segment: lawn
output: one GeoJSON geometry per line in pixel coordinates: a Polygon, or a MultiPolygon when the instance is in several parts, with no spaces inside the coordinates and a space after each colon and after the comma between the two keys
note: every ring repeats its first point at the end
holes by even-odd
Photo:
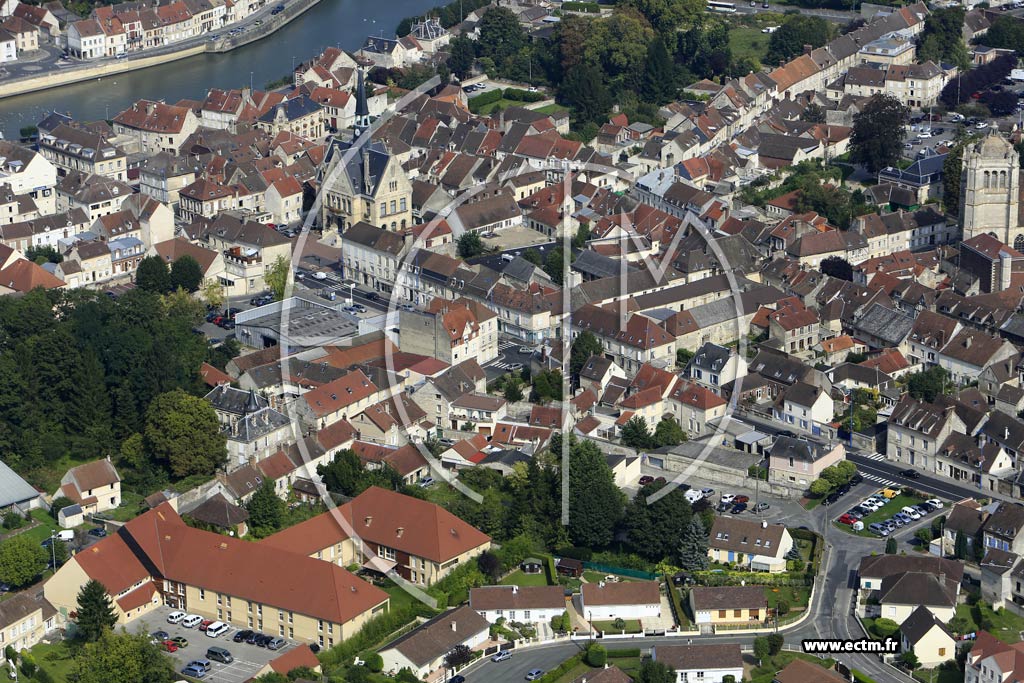
{"type": "Polygon", "coordinates": [[[627,633],[638,633],[642,632],[641,623],[636,619],[626,619],[624,629],[620,629],[613,626],[613,621],[594,621],[592,624],[596,630],[607,632],[618,633],[624,630],[627,633]]]}
{"type": "Polygon", "coordinates": [[[522,106],[524,102],[510,100],[502,98],[494,102],[479,107],[477,114],[481,116],[485,116],[512,106],[522,106]]]}
{"type": "Polygon", "coordinates": [[[961,683],[964,679],[964,673],[956,669],[920,669],[913,672],[914,678],[925,683],[961,683]]]}
{"type": "Polygon", "coordinates": [[[749,679],[750,683],[771,683],[777,672],[786,666],[795,659],[801,659],[830,669],[834,664],[834,660],[828,659],[823,660],[811,655],[789,651],[783,651],[775,656],[765,660],[762,665],[753,669],[749,679]]]}
{"type": "Polygon", "coordinates": [[[763,61],[768,49],[770,35],[761,33],[760,29],[752,27],[738,26],[729,30],[729,45],[732,55],[737,59],[749,57],[759,62],[763,61]]]}
{"type": "MultiPolygon", "coordinates": [[[[598,583],[605,580],[605,577],[611,575],[605,572],[601,572],[589,570],[584,570],[583,575],[587,582],[594,583],[598,583]]],[[[638,581],[639,579],[618,575],[612,575],[617,577],[620,582],[638,581]]]]}
{"type": "Polygon", "coordinates": [[[797,611],[801,611],[807,607],[809,600],[810,588],[804,586],[800,587],[784,586],[764,586],[764,592],[770,609],[775,609],[780,600],[787,602],[789,604],[791,612],[797,611]]]}
{"type": "Polygon", "coordinates": [[[536,574],[527,574],[520,570],[516,570],[501,581],[500,585],[533,586],[548,586],[545,573],[541,572],[536,574]]]}
{"type": "Polygon", "coordinates": [[[388,579],[376,585],[390,595],[390,605],[389,609],[392,611],[406,607],[414,603],[418,603],[418,600],[400,586],[388,579]]]}
{"type": "Polygon", "coordinates": [[[540,107],[534,110],[540,113],[550,115],[554,114],[558,114],[565,111],[569,111],[568,108],[558,104],[549,104],[542,107],[540,107]]]}
{"type": "MultiPolygon", "coordinates": [[[[901,494],[896,496],[875,512],[866,516],[861,520],[865,528],[861,532],[854,531],[850,525],[834,522],[834,525],[849,533],[874,538],[880,538],[868,530],[870,524],[886,520],[906,506],[920,503],[927,499],[923,497],[901,494]]],[[[835,520],[847,510],[855,506],[854,501],[850,500],[850,506],[842,509],[837,505],[832,506],[837,509],[833,516],[835,520]]]]}
{"type": "Polygon", "coordinates": [[[41,643],[30,649],[36,664],[47,672],[54,681],[68,681],[73,667],[73,662],[71,649],[66,641],[60,641],[54,644],[41,643]]]}
{"type": "Polygon", "coordinates": [[[956,616],[966,618],[970,624],[970,630],[975,631],[983,629],[982,624],[987,625],[984,629],[991,633],[998,639],[1009,644],[1014,644],[1021,641],[1020,631],[1024,631],[1024,618],[1004,609],[997,611],[992,610],[990,606],[984,603],[978,603],[974,605],[964,604],[957,605],[956,616]]]}
{"type": "Polygon", "coordinates": [[[105,512],[104,515],[115,521],[125,522],[129,521],[140,514],[144,511],[144,498],[139,494],[128,491],[122,492],[122,500],[121,504],[118,508],[105,512]]]}

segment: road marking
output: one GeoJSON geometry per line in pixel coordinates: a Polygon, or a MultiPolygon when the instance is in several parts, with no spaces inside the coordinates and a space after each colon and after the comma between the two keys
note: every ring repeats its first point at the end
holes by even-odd
{"type": "Polygon", "coordinates": [[[895,481],[878,476],[868,473],[862,473],[862,478],[869,480],[889,486],[898,485],[895,481]]]}
{"type": "Polygon", "coordinates": [[[874,453],[870,455],[861,456],[867,459],[878,461],[883,461],[886,459],[885,455],[878,453],[874,453]]]}

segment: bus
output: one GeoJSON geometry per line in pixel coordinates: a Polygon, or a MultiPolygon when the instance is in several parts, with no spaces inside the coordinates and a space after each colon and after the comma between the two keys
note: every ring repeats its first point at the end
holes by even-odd
{"type": "Polygon", "coordinates": [[[707,6],[710,11],[726,13],[736,13],[736,8],[735,3],[731,2],[725,2],[717,0],[707,0],[707,6]]]}

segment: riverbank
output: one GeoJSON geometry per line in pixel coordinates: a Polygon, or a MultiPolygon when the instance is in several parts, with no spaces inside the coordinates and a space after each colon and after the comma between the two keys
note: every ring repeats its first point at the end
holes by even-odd
{"type": "MultiPolygon", "coordinates": [[[[284,11],[276,15],[268,14],[261,25],[253,27],[240,35],[230,36],[211,42],[202,42],[148,56],[140,55],[129,58],[71,67],[67,69],[0,82],[0,99],[95,80],[167,64],[205,53],[225,53],[259,41],[270,36],[318,4],[322,0],[293,0],[284,11]]],[[[262,12],[252,16],[252,20],[260,16],[262,12]]]]}

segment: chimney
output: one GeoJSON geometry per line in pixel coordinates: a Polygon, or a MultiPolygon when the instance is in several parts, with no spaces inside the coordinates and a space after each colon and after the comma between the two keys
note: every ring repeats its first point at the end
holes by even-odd
{"type": "Polygon", "coordinates": [[[396,537],[401,538],[404,532],[404,527],[398,527],[396,530],[396,537]]]}
{"type": "Polygon", "coordinates": [[[807,55],[811,53],[813,49],[813,47],[809,44],[804,44],[803,47],[803,54],[807,55]]]}
{"type": "Polygon", "coordinates": [[[971,347],[972,342],[972,338],[973,337],[969,336],[965,339],[964,343],[964,347],[968,349],[971,347]]]}
{"type": "Polygon", "coordinates": [[[768,524],[767,520],[762,520],[762,522],[761,524],[762,528],[767,528],[768,524]]]}
{"type": "Polygon", "coordinates": [[[372,521],[372,517],[371,515],[367,515],[364,519],[365,526],[369,527],[370,526],[372,521]]]}
{"type": "Polygon", "coordinates": [[[512,591],[513,595],[517,594],[518,590],[518,586],[514,584],[512,586],[512,591]]]}
{"type": "Polygon", "coordinates": [[[457,630],[457,625],[456,621],[453,620],[450,625],[453,632],[456,632],[457,630]]]}

